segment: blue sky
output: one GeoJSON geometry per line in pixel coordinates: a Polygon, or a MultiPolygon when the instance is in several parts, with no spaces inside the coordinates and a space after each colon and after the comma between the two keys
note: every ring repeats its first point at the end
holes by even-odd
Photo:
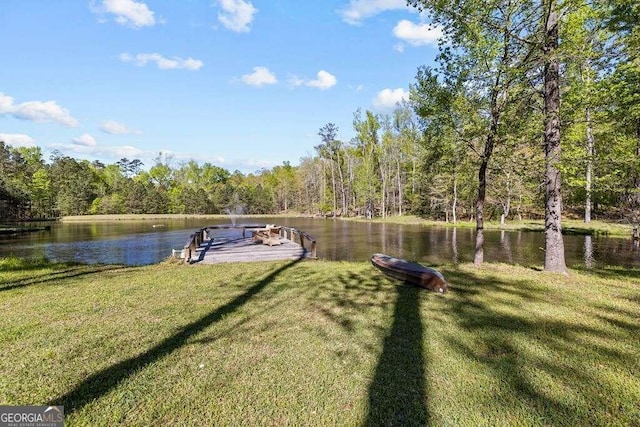
{"type": "Polygon", "coordinates": [[[0,139],[13,146],[41,146],[47,159],[54,149],[72,157],[113,163],[123,157],[141,159],[148,168],[160,151],[170,156],[175,165],[192,159],[247,173],[288,161],[297,166],[301,157],[313,154],[320,141],[317,132],[325,123],[334,122],[340,129],[338,138],[347,142],[353,137],[352,118],[357,108],[383,114],[391,112],[395,103],[406,96],[419,66],[433,64],[439,32],[402,0],[3,0],[0,9],[0,50],[4,55],[0,71],[0,139]]]}

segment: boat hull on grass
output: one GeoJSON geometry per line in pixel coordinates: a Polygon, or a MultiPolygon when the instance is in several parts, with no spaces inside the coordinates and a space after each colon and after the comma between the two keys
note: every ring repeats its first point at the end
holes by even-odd
{"type": "Polygon", "coordinates": [[[449,289],[443,275],[436,270],[416,263],[382,254],[374,254],[371,259],[372,264],[379,269],[385,274],[390,277],[440,293],[444,293],[449,289]]]}

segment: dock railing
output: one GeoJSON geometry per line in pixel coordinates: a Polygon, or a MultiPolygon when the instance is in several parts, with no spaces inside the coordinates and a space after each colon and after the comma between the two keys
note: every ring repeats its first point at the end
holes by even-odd
{"type": "Polygon", "coordinates": [[[317,244],[315,238],[314,238],[305,232],[292,227],[281,226],[280,233],[281,237],[289,240],[300,245],[304,249],[310,252],[310,258],[317,259],[317,244]]]}
{"type": "MultiPolygon", "coordinates": [[[[196,256],[197,250],[203,242],[209,239],[209,229],[242,229],[242,236],[247,237],[245,231],[266,228],[266,224],[245,224],[241,225],[217,225],[204,227],[191,234],[184,245],[183,252],[183,257],[185,261],[190,263],[196,256]]],[[[310,258],[317,259],[317,246],[316,239],[305,232],[292,227],[280,226],[280,236],[300,245],[304,249],[310,253],[310,258]]]]}
{"type": "Polygon", "coordinates": [[[184,258],[186,262],[191,262],[195,256],[199,247],[202,242],[208,239],[208,227],[203,227],[190,235],[186,243],[185,243],[183,252],[184,254],[184,258]]]}

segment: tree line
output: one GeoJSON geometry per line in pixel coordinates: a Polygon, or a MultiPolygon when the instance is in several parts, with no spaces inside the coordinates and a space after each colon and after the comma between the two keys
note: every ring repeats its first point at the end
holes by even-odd
{"type": "Polygon", "coordinates": [[[484,218],[491,193],[500,201],[503,220],[510,214],[513,202],[528,197],[541,196],[545,223],[545,271],[566,272],[562,235],[561,218],[567,206],[584,207],[584,221],[589,222],[595,208],[621,211],[635,224],[638,220],[640,121],[638,76],[640,69],[639,40],[640,4],[632,0],[591,1],[587,0],[487,0],[409,0],[410,5],[428,12],[445,34],[440,43],[436,67],[420,69],[411,95],[431,148],[428,152],[437,153],[438,166],[449,165],[443,172],[453,195],[452,207],[456,205],[460,158],[467,155],[478,175],[475,202],[476,232],[475,265],[483,262],[484,218]]]}
{"type": "Polygon", "coordinates": [[[170,156],[159,154],[149,168],[138,159],[122,159],[112,164],[76,159],[56,151],[45,161],[41,147],[12,147],[0,141],[0,201],[3,205],[2,218],[42,218],[72,215],[111,214],[222,214],[241,211],[245,213],[269,214],[287,212],[324,216],[382,216],[412,213],[437,218],[450,219],[444,187],[439,189],[443,194],[433,192],[428,177],[431,172],[423,164],[427,156],[427,147],[418,120],[409,102],[398,106],[392,114],[380,115],[368,110],[354,112],[353,125],[358,136],[347,142],[336,139],[339,129],[334,123],[328,123],[318,130],[318,144],[313,155],[301,159],[298,167],[285,162],[281,165],[247,174],[228,170],[209,163],[201,164],[195,161],[177,162],[170,156]]]}
{"type": "Polygon", "coordinates": [[[320,127],[314,153],[293,166],[288,163],[244,175],[208,163],[182,162],[160,155],[147,170],[139,159],[124,159],[112,164],[76,160],[56,152],[45,162],[39,147],[13,148],[0,143],[0,197],[4,215],[37,217],[77,214],[138,213],[217,214],[241,210],[246,213],[298,212],[311,215],[367,217],[410,214],[447,221],[471,220],[476,222],[475,263],[482,263],[484,219],[544,218],[547,238],[545,269],[565,271],[560,216],[569,214],[582,217],[587,224],[594,217],[622,220],[638,225],[640,217],[640,5],[634,0],[520,0],[413,0],[411,5],[427,11],[443,32],[435,67],[420,67],[410,88],[411,98],[387,114],[358,110],[353,113],[354,138],[346,142],[337,139],[339,129],[332,122],[320,127]]]}

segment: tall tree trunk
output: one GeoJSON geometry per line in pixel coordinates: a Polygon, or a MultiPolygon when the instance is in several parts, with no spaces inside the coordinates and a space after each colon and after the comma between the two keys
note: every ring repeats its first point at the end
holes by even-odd
{"type": "Polygon", "coordinates": [[[348,201],[347,205],[349,210],[356,211],[356,199],[355,192],[353,189],[353,183],[355,182],[354,163],[355,159],[348,155],[347,159],[348,167],[347,174],[349,178],[348,183],[347,189],[348,201]]]}
{"type": "Polygon", "coordinates": [[[381,201],[382,218],[386,218],[386,200],[387,180],[384,171],[381,171],[382,177],[381,201]]]}
{"type": "Polygon", "coordinates": [[[458,223],[457,222],[457,204],[458,200],[457,189],[457,172],[454,168],[454,181],[453,192],[452,213],[452,219],[454,224],[458,223]]]}
{"type": "Polygon", "coordinates": [[[337,201],[335,171],[333,160],[330,160],[331,164],[332,190],[333,188],[333,213],[332,215],[334,219],[336,216],[337,205],[337,201]]]}
{"type": "Polygon", "coordinates": [[[337,150],[336,154],[338,169],[338,177],[340,181],[341,194],[342,214],[343,216],[347,216],[348,209],[347,208],[347,198],[345,186],[345,182],[343,173],[342,168],[342,164],[339,152],[337,150]]]}
{"type": "Polygon", "coordinates": [[[373,151],[375,147],[372,143],[369,152],[369,157],[367,160],[367,174],[368,182],[367,205],[367,215],[368,219],[373,218],[375,211],[374,201],[375,197],[374,177],[376,176],[374,161],[374,155],[373,151]]]}
{"type": "Polygon", "coordinates": [[[550,272],[567,273],[561,224],[562,201],[561,196],[561,175],[557,166],[560,160],[561,153],[560,140],[560,124],[559,113],[560,103],[559,80],[559,62],[557,54],[558,44],[558,23],[557,0],[545,0],[544,3],[548,11],[545,30],[545,44],[543,49],[545,54],[544,81],[544,92],[545,128],[544,142],[546,171],[545,170],[545,261],[544,270],[550,272]]]}
{"type": "Polygon", "coordinates": [[[415,196],[416,190],[416,183],[417,163],[417,156],[413,156],[412,161],[412,196],[415,196]]]}
{"type": "MultiPolygon", "coordinates": [[[[632,192],[629,198],[629,205],[631,212],[631,220],[633,229],[632,232],[632,237],[635,245],[640,239],[639,225],[640,219],[640,174],[637,168],[634,168],[632,174],[632,192]]],[[[636,125],[636,157],[640,159],[640,119],[636,125]]]]}
{"type": "Polygon", "coordinates": [[[474,265],[479,266],[484,260],[484,253],[483,249],[484,239],[484,223],[483,212],[486,195],[486,174],[488,166],[496,140],[498,129],[498,124],[500,113],[497,106],[498,93],[494,91],[492,98],[492,119],[490,128],[486,140],[481,162],[479,169],[478,179],[479,183],[478,188],[478,197],[476,205],[476,242],[474,254],[474,265]]]}
{"type": "Polygon", "coordinates": [[[586,181],[585,186],[586,196],[585,207],[584,222],[588,224],[591,220],[591,199],[592,195],[591,192],[593,167],[594,145],[594,139],[591,118],[590,108],[587,107],[585,111],[587,146],[586,181]]]}
{"type": "Polygon", "coordinates": [[[311,213],[311,198],[310,194],[309,185],[305,185],[304,188],[306,203],[306,211],[307,213],[311,213]]]}
{"type": "Polygon", "coordinates": [[[323,206],[325,202],[326,198],[326,191],[327,187],[326,178],[326,169],[325,162],[321,160],[321,166],[322,172],[321,177],[321,200],[320,198],[319,202],[318,211],[319,209],[321,215],[324,215],[323,206]]]}
{"type": "MultiPolygon", "coordinates": [[[[478,197],[476,205],[476,239],[474,255],[474,265],[478,266],[483,263],[484,257],[483,247],[484,241],[484,228],[483,211],[486,194],[486,172],[488,165],[489,158],[484,154],[480,165],[478,177],[479,181],[478,190],[478,197]]],[[[493,137],[491,134],[487,139],[485,150],[485,154],[490,143],[493,146],[493,137]]]]}
{"type": "Polygon", "coordinates": [[[397,174],[398,196],[398,213],[401,217],[403,214],[403,201],[402,182],[401,175],[400,158],[398,155],[396,158],[397,174]]]}

